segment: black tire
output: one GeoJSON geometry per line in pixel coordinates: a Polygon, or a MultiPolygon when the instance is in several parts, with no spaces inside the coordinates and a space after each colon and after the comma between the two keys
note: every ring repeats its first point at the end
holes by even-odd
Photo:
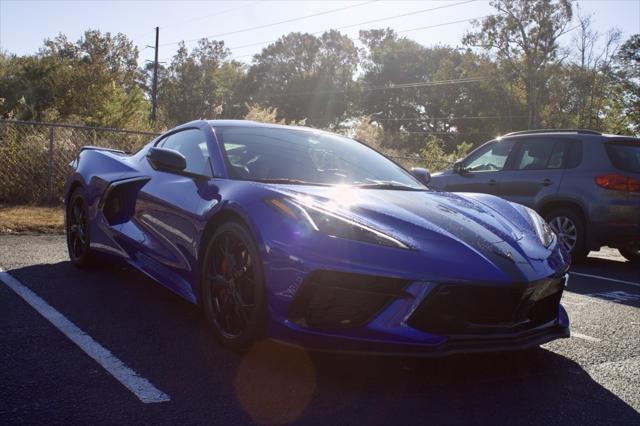
{"type": "Polygon", "coordinates": [[[636,265],[640,265],[640,242],[630,242],[623,246],[618,248],[619,253],[624,257],[630,262],[636,265]]]}
{"type": "Polygon", "coordinates": [[[83,189],[79,186],[72,193],[67,204],[65,212],[65,229],[68,252],[71,261],[73,265],[79,268],[87,268],[95,265],[95,259],[94,254],[90,248],[90,231],[88,209],[83,189]]]}
{"type": "Polygon", "coordinates": [[[264,337],[266,330],[267,307],[262,264],[257,247],[249,231],[242,225],[233,220],[222,224],[208,240],[202,264],[202,273],[200,297],[200,305],[216,339],[224,346],[235,351],[246,351],[252,343],[264,337]]]}
{"type": "Polygon", "coordinates": [[[572,263],[579,263],[584,261],[588,254],[588,251],[586,242],[585,225],[581,215],[569,208],[558,208],[551,211],[545,215],[545,219],[560,239],[560,243],[564,244],[571,256],[572,263]]]}

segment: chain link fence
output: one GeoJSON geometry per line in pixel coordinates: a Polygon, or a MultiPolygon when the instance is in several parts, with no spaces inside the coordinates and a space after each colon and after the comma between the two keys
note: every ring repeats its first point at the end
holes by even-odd
{"type": "MultiPolygon", "coordinates": [[[[60,201],[68,172],[68,165],[78,153],[82,146],[89,145],[119,149],[129,152],[134,152],[158,134],[154,133],[119,129],[89,127],[85,126],[20,121],[16,120],[0,120],[0,205],[35,204],[56,204],[60,201]]],[[[424,158],[418,155],[393,156],[388,156],[408,170],[412,167],[425,167],[432,172],[442,170],[451,166],[450,162],[424,158]]]]}
{"type": "Polygon", "coordinates": [[[59,203],[68,173],[68,165],[78,153],[82,146],[89,145],[119,149],[130,152],[137,150],[156,135],[155,133],[105,128],[99,128],[76,125],[67,125],[9,120],[0,120],[0,204],[54,204],[59,203]]]}

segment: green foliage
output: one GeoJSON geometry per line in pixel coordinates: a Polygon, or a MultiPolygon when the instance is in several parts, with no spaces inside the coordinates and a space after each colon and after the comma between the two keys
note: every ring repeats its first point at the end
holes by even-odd
{"type": "Polygon", "coordinates": [[[491,5],[499,12],[474,23],[478,31],[467,33],[463,40],[464,44],[481,48],[495,55],[496,60],[510,78],[524,89],[528,119],[527,125],[532,129],[541,125],[540,112],[544,106],[548,91],[545,83],[548,77],[548,68],[558,61],[559,52],[558,39],[565,31],[572,18],[572,8],[570,0],[492,0],[491,5]]]}
{"type": "Polygon", "coordinates": [[[159,66],[158,123],[149,123],[152,65],[138,66],[138,49],[124,35],[86,31],[78,41],[70,41],[62,34],[46,41],[37,54],[24,56],[0,54],[0,117],[29,120],[50,121],[144,130],[159,130],[200,118],[244,118],[267,122],[308,125],[349,134],[400,160],[405,166],[422,164],[435,171],[459,157],[471,147],[507,131],[546,127],[550,128],[579,127],[624,134],[640,134],[640,33],[631,37],[621,46],[620,33],[614,29],[602,35],[592,29],[591,17],[578,13],[572,45],[560,49],[558,41],[575,15],[571,0],[492,0],[496,13],[472,24],[472,30],[462,39],[463,47],[424,46],[389,29],[375,29],[359,32],[359,49],[352,39],[334,29],[319,36],[298,32],[289,33],[264,48],[247,66],[232,59],[223,41],[203,39],[191,50],[182,43],[168,66],[159,66]]]}
{"type": "Polygon", "coordinates": [[[417,153],[410,150],[400,150],[396,148],[388,148],[389,142],[387,139],[391,139],[401,137],[401,135],[386,133],[380,125],[371,121],[371,117],[361,117],[354,126],[352,131],[346,133],[357,140],[366,144],[390,157],[407,169],[414,167],[422,167],[426,168],[432,172],[444,170],[449,167],[457,160],[465,156],[472,148],[474,144],[467,142],[460,142],[453,151],[447,153],[445,142],[441,139],[432,135],[422,139],[421,143],[422,147],[417,153]]]}
{"type": "Polygon", "coordinates": [[[608,102],[605,121],[607,129],[614,133],[633,135],[640,135],[640,34],[634,34],[622,46],[615,57],[614,72],[614,81],[611,95],[607,98],[608,102]]]}
{"type": "Polygon", "coordinates": [[[355,93],[355,86],[354,78],[358,62],[357,50],[352,40],[336,31],[329,31],[318,37],[309,34],[297,33],[290,33],[263,49],[261,53],[255,56],[245,79],[243,94],[245,101],[251,104],[269,105],[278,109],[278,118],[297,121],[307,119],[308,124],[318,127],[336,127],[346,116],[355,93]]]}
{"type": "Polygon", "coordinates": [[[420,155],[422,158],[425,167],[432,172],[443,170],[452,166],[454,162],[466,156],[470,151],[473,146],[471,143],[466,142],[462,142],[457,145],[454,151],[447,153],[445,150],[443,141],[431,135],[424,143],[424,147],[420,151],[420,155]]]}
{"type": "Polygon", "coordinates": [[[239,88],[243,75],[242,65],[238,62],[229,60],[229,51],[222,41],[211,41],[203,38],[194,49],[190,52],[181,44],[169,67],[162,73],[159,82],[159,89],[158,99],[162,120],[167,126],[171,126],[201,118],[209,118],[228,117],[234,114],[234,94],[239,88]]]}
{"type": "Polygon", "coordinates": [[[146,117],[149,106],[137,82],[141,74],[137,67],[138,50],[123,34],[113,36],[109,33],[102,34],[98,31],[87,31],[81,39],[72,44],[63,34],[45,41],[45,45],[36,55],[20,57],[3,55],[0,59],[0,92],[4,101],[0,107],[0,114],[5,117],[40,121],[79,122],[94,126],[145,129],[149,127],[146,117]]]}

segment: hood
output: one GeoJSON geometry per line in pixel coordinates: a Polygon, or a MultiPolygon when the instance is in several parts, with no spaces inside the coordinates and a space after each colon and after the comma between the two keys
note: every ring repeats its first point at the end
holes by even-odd
{"type": "Polygon", "coordinates": [[[334,187],[287,185],[274,185],[270,188],[284,195],[321,206],[340,215],[378,230],[402,241],[416,250],[430,250],[442,243],[454,241],[458,245],[492,259],[501,258],[508,263],[525,263],[546,258],[550,251],[543,247],[525,213],[515,205],[497,197],[484,194],[455,194],[446,192],[369,189],[359,189],[348,187],[334,187]]]}

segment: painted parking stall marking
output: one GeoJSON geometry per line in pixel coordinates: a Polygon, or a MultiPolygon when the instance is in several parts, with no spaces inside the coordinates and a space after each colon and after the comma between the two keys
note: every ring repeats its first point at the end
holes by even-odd
{"type": "Polygon", "coordinates": [[[602,341],[601,339],[590,336],[575,332],[572,331],[571,333],[571,337],[573,337],[577,338],[591,342],[598,343],[602,341]]]}
{"type": "Polygon", "coordinates": [[[70,321],[62,314],[0,267],[0,280],[4,283],[33,308],[100,365],[112,376],[136,396],[142,403],[158,403],[170,401],[170,397],[158,389],[154,385],[131,369],[100,344],[70,321]]]}
{"type": "Polygon", "coordinates": [[[571,275],[574,275],[603,280],[625,284],[633,286],[640,287],[640,283],[623,280],[617,279],[601,276],[583,273],[575,272],[570,272],[571,275]]]}
{"type": "Polygon", "coordinates": [[[640,301],[640,294],[624,292],[625,291],[613,291],[609,292],[605,292],[595,293],[586,294],[586,296],[602,299],[619,303],[631,302],[640,301]]]}

